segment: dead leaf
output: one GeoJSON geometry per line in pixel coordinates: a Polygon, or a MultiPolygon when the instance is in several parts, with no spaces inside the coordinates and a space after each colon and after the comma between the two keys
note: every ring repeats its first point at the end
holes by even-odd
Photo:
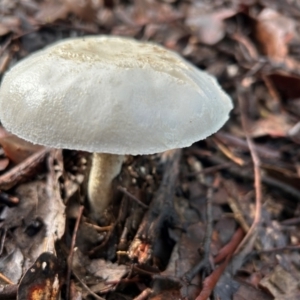
{"type": "MultiPolygon", "coordinates": [[[[48,185],[43,181],[36,181],[18,186],[15,192],[20,201],[18,205],[13,207],[5,207],[1,213],[1,227],[9,232],[15,249],[21,249],[24,256],[24,260],[20,267],[26,270],[37,258],[40,254],[46,251],[55,252],[55,242],[63,235],[65,228],[65,223],[64,206],[60,197],[58,181],[52,185],[49,181],[48,185]]],[[[10,240],[4,244],[5,253],[11,253],[8,250],[10,240]]]]}
{"type": "Polygon", "coordinates": [[[68,10],[73,13],[77,16],[84,21],[91,22],[95,21],[96,19],[96,9],[93,4],[96,1],[88,0],[64,0],[64,2],[68,10]]]}
{"type": "Polygon", "coordinates": [[[272,82],[274,86],[283,98],[283,100],[290,100],[300,98],[300,76],[297,76],[286,73],[280,72],[281,73],[277,72],[276,73],[272,73],[268,75],[268,77],[272,82]]]}
{"type": "Polygon", "coordinates": [[[86,256],[77,248],[74,252],[72,267],[78,276],[82,278],[89,278],[89,282],[91,283],[91,290],[96,293],[103,290],[110,290],[129,272],[129,267],[123,265],[119,265],[115,263],[101,259],[90,259],[86,256]],[[99,278],[102,278],[103,280],[99,282],[99,278]],[[110,285],[109,282],[114,282],[110,285]],[[86,275],[89,274],[89,276],[86,275]]]}
{"type": "Polygon", "coordinates": [[[294,37],[295,33],[295,26],[296,28],[295,21],[282,15],[276,11],[270,8],[264,8],[258,16],[256,25],[255,32],[256,37],[261,44],[264,54],[268,55],[272,59],[277,60],[281,60],[285,58],[288,54],[288,42],[294,37]]]}
{"type": "Polygon", "coordinates": [[[186,24],[195,34],[199,40],[201,42],[208,45],[213,45],[220,41],[225,35],[225,30],[224,19],[229,18],[237,13],[237,9],[227,9],[225,8],[217,10],[211,11],[206,11],[203,8],[203,4],[199,2],[194,2],[194,5],[190,6],[190,7],[187,13],[186,24]]]}
{"type": "Polygon", "coordinates": [[[245,300],[249,299],[264,300],[273,300],[273,297],[261,290],[257,289],[249,284],[243,283],[242,282],[239,288],[233,296],[233,300],[245,300]]]}
{"type": "Polygon", "coordinates": [[[1,138],[0,139],[0,143],[7,157],[16,164],[20,163],[33,154],[43,149],[44,147],[42,146],[33,144],[20,138],[16,136],[11,134],[7,134],[7,135],[1,138]]]}
{"type": "Polygon", "coordinates": [[[12,32],[19,33],[21,32],[20,27],[21,24],[20,19],[15,16],[4,16],[6,17],[1,17],[0,26],[0,36],[6,35],[7,33],[12,32]]]}
{"type": "Polygon", "coordinates": [[[300,292],[298,279],[294,278],[292,274],[284,269],[278,264],[273,271],[260,281],[260,285],[269,291],[275,298],[275,300],[299,299],[300,292]]]}
{"type": "Polygon", "coordinates": [[[254,123],[251,127],[250,132],[251,136],[256,138],[264,136],[269,135],[273,137],[285,137],[287,136],[289,131],[292,127],[292,124],[289,123],[289,119],[288,116],[282,113],[283,114],[275,115],[269,115],[265,118],[261,119],[254,123]]]}
{"type": "Polygon", "coordinates": [[[25,259],[21,249],[17,248],[14,240],[7,240],[6,242],[5,249],[7,252],[1,255],[0,262],[0,272],[9,279],[16,284],[18,283],[22,275],[23,271],[22,267],[24,263],[25,259]]]}
{"type": "Polygon", "coordinates": [[[41,300],[46,299],[51,300],[55,300],[59,298],[60,283],[59,282],[59,263],[55,255],[49,252],[45,252],[40,255],[35,262],[27,271],[23,277],[19,285],[17,296],[17,300],[23,300],[27,299],[34,300],[41,300]]]}
{"type": "Polygon", "coordinates": [[[122,15],[124,19],[125,17],[128,24],[136,26],[143,26],[152,23],[157,24],[161,24],[170,23],[182,17],[182,14],[177,10],[176,10],[170,5],[166,3],[160,3],[155,1],[147,0],[135,0],[133,6],[126,10],[122,6],[121,10],[123,10],[122,14],[119,8],[118,12],[118,16],[122,15]]]}
{"type": "Polygon", "coordinates": [[[63,2],[59,0],[54,0],[56,1],[46,1],[42,3],[41,2],[40,8],[38,12],[35,16],[36,20],[40,23],[45,24],[50,24],[58,20],[62,20],[66,19],[69,12],[67,5],[63,2]]]}
{"type": "Polygon", "coordinates": [[[155,296],[150,298],[152,300],[167,300],[182,299],[179,291],[177,290],[166,290],[162,292],[155,296]]]}
{"type": "Polygon", "coordinates": [[[6,169],[9,164],[9,160],[7,158],[4,158],[0,159],[0,171],[2,171],[6,169]]]}

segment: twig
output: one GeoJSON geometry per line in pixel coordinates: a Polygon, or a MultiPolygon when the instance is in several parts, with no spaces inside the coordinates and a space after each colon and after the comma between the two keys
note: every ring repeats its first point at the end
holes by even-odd
{"type": "Polygon", "coordinates": [[[100,227],[100,226],[87,222],[84,222],[84,224],[88,226],[93,228],[94,229],[98,232],[104,232],[108,231],[112,229],[112,225],[104,226],[100,227]]]}
{"type": "Polygon", "coordinates": [[[143,300],[148,299],[148,295],[149,297],[153,292],[153,290],[149,288],[148,288],[143,291],[143,292],[133,299],[134,300],[143,300]]]}
{"type": "Polygon", "coordinates": [[[110,225],[110,230],[108,231],[107,232],[104,239],[100,245],[96,246],[92,249],[88,252],[89,256],[90,256],[94,255],[97,251],[101,250],[108,242],[114,232],[115,229],[117,225],[120,221],[124,212],[126,204],[127,203],[126,199],[123,199],[121,203],[118,216],[116,221],[110,225]]]}
{"type": "Polygon", "coordinates": [[[226,146],[215,137],[212,137],[212,141],[213,140],[215,144],[222,153],[228,158],[236,164],[240,166],[244,166],[245,165],[245,161],[239,157],[235,156],[233,152],[226,146]]]}
{"type": "Polygon", "coordinates": [[[243,236],[243,233],[241,229],[238,229],[233,236],[227,245],[222,248],[215,260],[219,262],[224,259],[226,260],[208,276],[204,281],[202,290],[196,300],[207,300],[210,295],[218,281],[220,277],[223,273],[229,262],[236,248],[239,244],[243,236]]]}
{"type": "Polygon", "coordinates": [[[146,209],[150,208],[136,197],[129,192],[128,193],[127,189],[121,186],[117,186],[119,187],[117,189],[123,193],[131,199],[138,203],[141,206],[146,209]]]}
{"type": "Polygon", "coordinates": [[[0,177],[0,188],[4,190],[8,190],[22,181],[26,175],[27,175],[33,172],[38,165],[42,162],[47,154],[51,149],[47,148],[43,148],[43,149],[35,153],[22,162],[1,176],[0,177]]]}
{"type": "Polygon", "coordinates": [[[1,273],[0,274],[0,279],[7,283],[7,284],[14,285],[14,284],[11,280],[1,273]]]}
{"type": "Polygon", "coordinates": [[[298,225],[300,222],[300,217],[294,217],[296,218],[287,219],[281,222],[281,225],[288,226],[298,225]]]}
{"type": "Polygon", "coordinates": [[[254,255],[258,254],[271,253],[277,252],[290,251],[300,250],[300,245],[289,245],[291,246],[287,246],[275,248],[263,250],[255,251],[252,253],[250,253],[254,255]]]}
{"type": "Polygon", "coordinates": [[[131,259],[137,259],[140,264],[145,264],[152,258],[153,252],[153,245],[161,235],[162,226],[166,226],[166,224],[173,224],[176,217],[176,213],[174,208],[173,199],[175,192],[176,185],[179,172],[179,163],[181,156],[181,150],[175,149],[164,152],[165,161],[164,162],[164,172],[161,184],[152,201],[147,212],[144,217],[134,238],[129,248],[128,255],[131,259]]]}
{"type": "MultiPolygon", "coordinates": [[[[293,187],[292,186],[281,181],[266,175],[267,174],[261,174],[261,181],[266,185],[272,188],[273,189],[279,190],[285,194],[289,196],[294,198],[295,200],[300,201],[300,194],[299,190],[293,187]]],[[[243,178],[247,180],[254,180],[254,177],[252,173],[248,172],[248,168],[242,167],[235,165],[232,164],[228,166],[228,172],[229,172],[234,176],[239,178],[243,178]]],[[[211,156],[205,155],[200,151],[194,150],[196,149],[191,149],[192,153],[198,157],[203,157],[203,156],[213,164],[216,165],[222,164],[229,161],[218,156],[211,156]]]]}
{"type": "Polygon", "coordinates": [[[76,239],[77,234],[80,222],[80,221],[84,208],[83,206],[80,206],[77,219],[76,222],[73,233],[72,238],[70,250],[70,253],[68,259],[68,266],[66,282],[66,298],[67,300],[69,299],[70,287],[70,280],[71,276],[72,264],[74,252],[74,250],[76,239]]]}
{"type": "MultiPolygon", "coordinates": [[[[246,233],[247,232],[249,231],[249,226],[242,212],[241,211],[239,203],[235,198],[230,196],[230,193],[229,196],[227,199],[230,207],[233,212],[234,219],[236,220],[246,233]]],[[[225,182],[225,187],[227,192],[229,192],[229,188],[228,190],[227,185],[225,182]]]]}
{"type": "Polygon", "coordinates": [[[230,259],[230,256],[228,256],[224,262],[216,269],[211,273],[211,275],[206,278],[203,283],[203,288],[199,295],[195,300],[207,300],[215,286],[226,267],[227,266],[230,259]]]}
{"type": "Polygon", "coordinates": [[[230,242],[220,249],[217,255],[214,259],[214,263],[217,264],[221,262],[223,260],[229,255],[232,255],[234,250],[236,249],[238,245],[242,240],[244,236],[244,231],[241,229],[243,228],[239,228],[234,234],[231,239],[230,242]]]}
{"type": "Polygon", "coordinates": [[[1,256],[4,248],[4,245],[7,233],[7,228],[3,228],[1,237],[0,248],[0,254],[1,256]]]}
{"type": "Polygon", "coordinates": [[[91,290],[81,279],[76,273],[76,272],[73,271],[74,276],[75,276],[82,286],[93,296],[97,299],[100,300],[105,300],[105,299],[101,297],[91,290]]]}
{"type": "Polygon", "coordinates": [[[204,239],[203,252],[203,257],[200,262],[187,272],[183,275],[182,279],[184,282],[189,284],[192,280],[201,270],[206,270],[204,269],[210,267],[210,262],[209,258],[211,241],[212,237],[213,227],[212,204],[212,200],[213,194],[215,189],[219,183],[219,181],[217,177],[216,178],[212,187],[209,187],[207,191],[206,204],[206,230],[204,239]]]}
{"type": "Polygon", "coordinates": [[[4,192],[1,192],[0,190],[0,202],[4,204],[9,206],[13,206],[19,204],[19,198],[12,196],[4,192]]]}
{"type": "Polygon", "coordinates": [[[207,174],[214,173],[216,172],[224,169],[231,166],[234,163],[230,162],[226,162],[215,166],[205,168],[201,170],[193,172],[188,173],[187,175],[188,177],[192,177],[196,176],[200,174],[207,174]]]}
{"type": "MultiPolygon", "coordinates": [[[[225,144],[232,147],[239,148],[239,149],[249,151],[249,148],[246,141],[243,139],[222,131],[215,134],[214,135],[214,136],[225,144]]],[[[271,148],[267,147],[268,146],[255,145],[256,152],[262,157],[275,159],[279,159],[280,157],[280,152],[271,148]]]]}
{"type": "Polygon", "coordinates": [[[252,224],[249,230],[244,238],[234,253],[237,254],[247,242],[250,237],[255,231],[259,225],[261,221],[261,202],[262,198],[261,189],[261,182],[260,165],[260,161],[253,143],[248,132],[247,125],[246,117],[244,113],[241,94],[240,93],[238,97],[239,103],[241,116],[242,126],[244,131],[254,167],[254,180],[255,194],[255,198],[256,206],[254,219],[252,224]]]}

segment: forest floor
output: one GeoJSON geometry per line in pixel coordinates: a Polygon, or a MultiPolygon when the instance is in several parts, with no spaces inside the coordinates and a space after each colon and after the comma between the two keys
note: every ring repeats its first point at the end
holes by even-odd
{"type": "Polygon", "coordinates": [[[115,195],[108,224],[97,224],[90,219],[84,186],[90,154],[78,151],[49,149],[29,144],[8,133],[1,127],[0,136],[0,299],[59,299],[107,299],[134,300],[149,299],[218,299],[222,300],[263,299],[300,299],[300,150],[300,5],[298,1],[282,0],[159,0],[0,0],[0,76],[21,59],[35,51],[64,38],[98,34],[128,36],[144,41],[153,41],[179,53],[193,64],[215,76],[223,88],[233,98],[234,106],[230,119],[218,133],[185,149],[149,156],[128,156],[115,183],[115,195]]]}

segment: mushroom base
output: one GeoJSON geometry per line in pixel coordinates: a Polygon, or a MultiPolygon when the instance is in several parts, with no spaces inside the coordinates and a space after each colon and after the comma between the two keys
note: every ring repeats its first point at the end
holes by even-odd
{"type": "Polygon", "coordinates": [[[91,213],[91,217],[95,220],[99,220],[104,214],[106,209],[109,205],[111,201],[113,192],[112,189],[112,181],[120,172],[124,158],[124,155],[118,155],[103,153],[94,153],[93,155],[91,168],[88,183],[88,197],[91,213]]]}

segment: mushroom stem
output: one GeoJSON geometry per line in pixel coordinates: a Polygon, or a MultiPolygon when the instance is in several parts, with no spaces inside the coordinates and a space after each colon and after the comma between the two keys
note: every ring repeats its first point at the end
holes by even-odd
{"type": "Polygon", "coordinates": [[[119,174],[121,169],[124,157],[123,155],[118,155],[103,153],[94,153],[93,155],[91,168],[89,176],[88,185],[88,195],[92,218],[96,220],[102,217],[106,208],[107,208],[110,203],[112,196],[112,182],[115,177],[119,174]]]}

